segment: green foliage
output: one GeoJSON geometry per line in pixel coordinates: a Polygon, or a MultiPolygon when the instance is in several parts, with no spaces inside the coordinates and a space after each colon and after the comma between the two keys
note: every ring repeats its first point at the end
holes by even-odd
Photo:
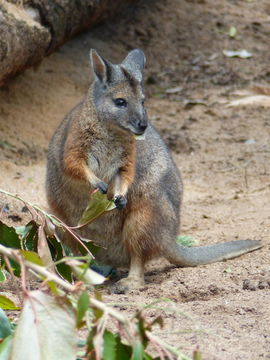
{"type": "Polygon", "coordinates": [[[0,295],[0,308],[6,310],[16,310],[21,309],[15,305],[13,301],[9,299],[5,296],[4,295],[0,295]]]}
{"type": "MultiPolygon", "coordinates": [[[[9,320],[6,315],[2,309],[1,307],[0,310],[0,340],[3,339],[4,339],[9,336],[12,332],[12,328],[9,320]]],[[[2,308],[1,304],[0,302],[0,305],[2,308]]]]}
{"type": "Polygon", "coordinates": [[[44,265],[40,257],[36,252],[32,251],[20,250],[20,252],[22,256],[25,260],[29,261],[41,266],[45,266],[44,265]]]}
{"type": "Polygon", "coordinates": [[[104,213],[104,212],[112,210],[116,207],[113,201],[108,200],[106,194],[102,194],[100,191],[96,191],[94,192],[93,192],[88,205],[84,212],[83,213],[81,218],[79,222],[79,226],[85,225],[93,221],[104,213]]]}
{"type": "Polygon", "coordinates": [[[2,342],[0,340],[0,360],[8,360],[10,359],[9,356],[12,342],[13,338],[11,334],[10,336],[6,337],[2,342]]]}
{"type": "Polygon", "coordinates": [[[27,225],[23,226],[15,227],[16,234],[20,236],[19,237],[21,243],[21,247],[26,250],[33,251],[37,251],[38,230],[38,226],[36,222],[32,221],[30,221],[27,225]]]}
{"type": "MultiPolygon", "coordinates": [[[[11,248],[19,249],[21,248],[21,244],[19,235],[16,233],[16,229],[12,227],[10,227],[5,224],[0,220],[0,244],[7,246],[11,248]]],[[[15,276],[20,276],[20,268],[19,264],[11,259],[10,260],[10,264],[13,270],[15,276]]],[[[1,260],[1,256],[0,259],[0,263],[2,264],[1,260]]]]}
{"type": "Polygon", "coordinates": [[[88,309],[90,304],[89,297],[88,293],[85,291],[81,293],[78,299],[77,306],[77,320],[76,318],[77,324],[77,328],[80,328],[83,324],[84,326],[84,322],[83,320],[88,309]]]}
{"type": "Polygon", "coordinates": [[[55,233],[55,235],[47,236],[48,243],[52,256],[53,259],[56,263],[56,267],[57,271],[62,277],[68,281],[72,282],[72,273],[70,267],[65,264],[65,263],[61,261],[64,258],[65,254],[65,250],[63,246],[58,238],[55,233]]]}
{"type": "Polygon", "coordinates": [[[20,238],[17,233],[15,228],[14,227],[10,227],[5,224],[0,220],[0,242],[2,245],[17,249],[20,249],[21,247],[20,238]]]}
{"type": "Polygon", "coordinates": [[[232,26],[231,26],[228,32],[229,37],[234,38],[236,37],[237,31],[236,27],[232,26]]]}
{"type": "Polygon", "coordinates": [[[76,320],[75,312],[72,307],[65,299],[50,296],[40,290],[30,292],[25,300],[24,305],[19,322],[15,331],[10,351],[10,360],[21,359],[44,359],[57,360],[59,359],[72,360],[76,359],[77,347],[76,320]]]}
{"type": "Polygon", "coordinates": [[[0,282],[5,281],[6,280],[6,276],[4,271],[0,268],[0,282]]]}
{"type": "MultiPolygon", "coordinates": [[[[152,342],[158,347],[160,356],[154,360],[170,359],[189,360],[185,356],[175,349],[167,345],[152,333],[152,327],[156,325],[163,326],[162,318],[158,317],[150,322],[146,321],[143,315],[143,311],[138,311],[130,321],[119,312],[103,302],[99,293],[95,291],[94,285],[104,283],[105,277],[88,268],[93,260],[85,241],[71,228],[56,218],[28,202],[27,206],[35,209],[30,213],[38,213],[37,218],[25,225],[16,228],[8,226],[0,221],[0,255],[2,259],[0,273],[4,281],[3,268],[21,279],[24,303],[17,326],[14,331],[10,322],[2,309],[16,310],[20,308],[5,296],[0,295],[0,360],[18,360],[23,359],[34,360],[38,359],[45,360],[153,360],[152,356],[147,351],[147,346],[152,342]],[[66,256],[66,250],[62,245],[56,234],[60,231],[68,231],[74,235],[74,240],[79,241],[87,255],[80,257],[66,256]],[[27,290],[27,274],[29,269],[38,279],[42,280],[38,290],[33,291],[27,290]],[[79,341],[77,331],[83,327],[85,338],[79,341]],[[116,332],[110,330],[113,322],[116,326],[116,332]]],[[[111,209],[113,204],[96,192],[81,220],[82,223],[91,221],[105,211],[111,209]]],[[[6,194],[17,198],[16,196],[0,190],[6,194]]]]}
{"type": "Polygon", "coordinates": [[[192,246],[197,245],[198,242],[190,236],[177,236],[177,240],[176,238],[177,243],[178,243],[183,246],[191,247],[192,246]]]}
{"type": "Polygon", "coordinates": [[[233,271],[231,267],[229,266],[227,267],[223,270],[225,273],[232,273],[233,271]]]}
{"type": "Polygon", "coordinates": [[[196,349],[193,354],[193,360],[202,360],[202,356],[201,352],[197,349],[196,349]]]}

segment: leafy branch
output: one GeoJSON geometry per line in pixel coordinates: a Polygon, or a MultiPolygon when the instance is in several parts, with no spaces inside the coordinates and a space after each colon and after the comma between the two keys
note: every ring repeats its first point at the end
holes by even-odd
{"type": "MultiPolygon", "coordinates": [[[[87,241],[85,245],[88,251],[86,255],[81,257],[66,256],[66,251],[58,238],[57,231],[70,230],[81,241],[85,241],[65,224],[35,205],[29,203],[16,195],[0,190],[3,193],[25,203],[30,209],[32,220],[24,226],[17,227],[10,227],[0,221],[0,279],[5,278],[7,273],[20,279],[23,304],[18,323],[15,328],[3,310],[19,310],[19,306],[6,296],[0,294],[0,360],[38,359],[63,360],[154,360],[153,356],[147,352],[147,347],[150,343],[157,354],[156,360],[174,359],[191,360],[183,354],[164,342],[151,331],[156,324],[162,327],[163,323],[160,316],[150,322],[146,321],[141,310],[135,313],[133,317],[129,319],[116,309],[104,303],[100,294],[95,289],[95,285],[103,283],[106,279],[88,267],[92,260],[87,241]],[[39,290],[32,290],[29,278],[29,273],[33,274],[38,280],[33,286],[39,290]],[[81,341],[78,336],[80,328],[84,335],[81,341]]],[[[93,205],[85,219],[89,222],[89,217],[98,215],[92,210],[96,207],[93,205]]]]}

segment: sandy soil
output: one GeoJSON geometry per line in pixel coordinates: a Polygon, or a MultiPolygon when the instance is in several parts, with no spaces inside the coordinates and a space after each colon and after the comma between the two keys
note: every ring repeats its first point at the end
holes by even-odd
{"type": "MultiPolygon", "coordinates": [[[[122,310],[130,314],[136,306],[152,302],[161,297],[170,299],[172,303],[162,303],[159,310],[148,310],[149,318],[160,312],[165,320],[165,330],[157,330],[163,338],[189,355],[199,345],[204,359],[241,360],[270,359],[270,258],[269,251],[270,219],[270,167],[269,163],[270,143],[269,97],[265,97],[263,102],[230,107],[230,101],[238,99],[235,90],[248,89],[254,85],[267,86],[270,77],[269,64],[270,6],[268,1],[216,0],[150,0],[138,10],[133,9],[116,19],[74,39],[48,58],[36,69],[30,69],[0,91],[0,187],[20,194],[27,200],[46,206],[44,187],[46,152],[50,136],[67,111],[81,99],[89,83],[88,53],[90,47],[94,47],[113,61],[119,62],[131,48],[141,47],[147,55],[146,88],[148,96],[147,106],[150,118],[160,130],[174,154],[175,159],[182,173],[185,186],[181,234],[191,236],[201,244],[244,238],[261,239],[266,243],[263,249],[229,261],[193,268],[178,269],[162,260],[152,263],[146,268],[146,287],[129,295],[112,295],[106,287],[103,296],[110,302],[117,302],[122,310]],[[246,49],[254,55],[249,59],[228,58],[223,55],[222,49],[231,50],[246,49]],[[237,30],[236,38],[230,38],[227,32],[233,25],[237,30]]],[[[22,205],[1,196],[2,217],[10,224],[20,225],[27,216],[22,211],[22,205]]]]}

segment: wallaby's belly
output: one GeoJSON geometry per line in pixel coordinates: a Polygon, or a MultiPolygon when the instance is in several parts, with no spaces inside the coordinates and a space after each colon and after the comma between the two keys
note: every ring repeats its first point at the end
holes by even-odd
{"type": "Polygon", "coordinates": [[[123,219],[119,210],[116,209],[104,215],[88,226],[82,231],[83,236],[92,240],[97,244],[103,247],[99,250],[95,256],[97,261],[101,264],[111,265],[117,267],[125,267],[129,266],[130,261],[130,257],[123,244],[122,239],[122,229],[123,219]]]}
{"type": "MultiPolygon", "coordinates": [[[[121,240],[122,229],[124,221],[124,217],[123,212],[116,209],[104,214],[92,223],[78,230],[81,236],[90,240],[102,247],[95,256],[98,262],[105,264],[116,266],[128,266],[129,264],[130,258],[121,240]]],[[[62,201],[63,217],[69,226],[77,226],[83,212],[87,206],[90,198],[90,189],[86,186],[80,185],[76,183],[66,181],[62,185],[61,190],[66,196],[62,197],[62,201]]]]}

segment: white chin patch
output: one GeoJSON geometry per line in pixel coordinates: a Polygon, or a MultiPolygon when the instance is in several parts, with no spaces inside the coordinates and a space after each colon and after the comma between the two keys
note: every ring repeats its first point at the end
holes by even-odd
{"type": "Polygon", "coordinates": [[[138,140],[145,140],[145,133],[141,135],[134,135],[135,139],[138,140]]]}

